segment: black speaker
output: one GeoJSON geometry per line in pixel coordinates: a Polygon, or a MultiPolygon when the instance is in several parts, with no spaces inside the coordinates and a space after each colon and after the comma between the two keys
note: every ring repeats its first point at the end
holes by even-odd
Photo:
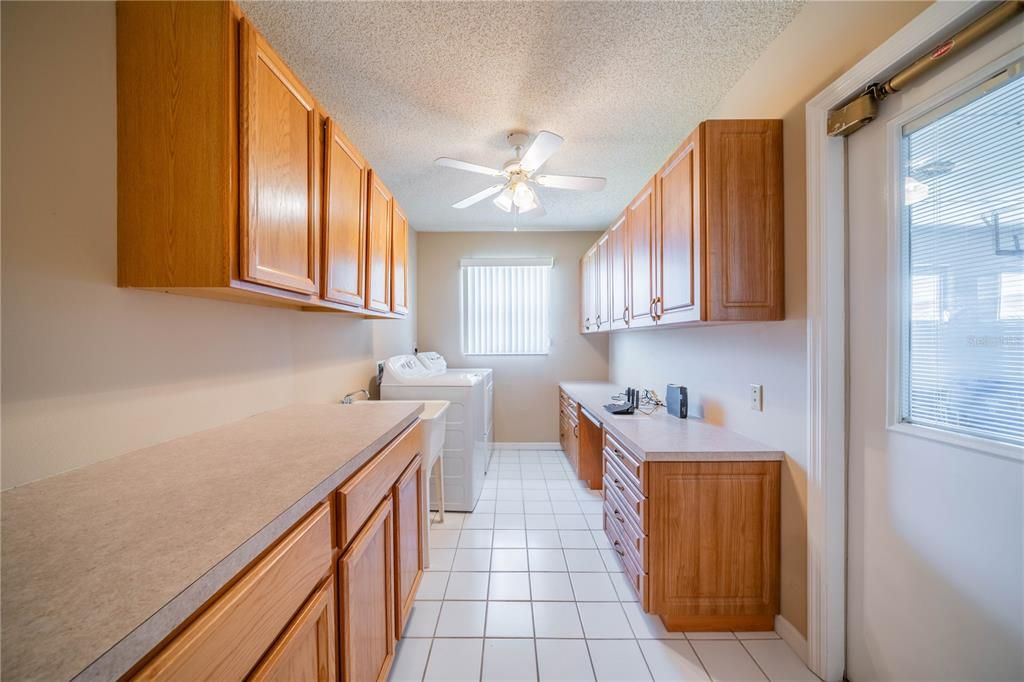
{"type": "Polygon", "coordinates": [[[687,388],[684,386],[669,384],[666,390],[666,407],[668,414],[684,419],[687,418],[688,408],[688,403],[687,388]]]}

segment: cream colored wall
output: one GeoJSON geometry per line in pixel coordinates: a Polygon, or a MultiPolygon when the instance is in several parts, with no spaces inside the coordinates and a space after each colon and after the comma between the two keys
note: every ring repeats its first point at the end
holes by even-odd
{"type": "MultiPolygon", "coordinates": [[[[116,191],[115,16],[113,3],[6,3],[2,3],[2,430],[2,488],[7,488],[290,403],[334,401],[347,391],[368,386],[377,359],[415,347],[415,321],[371,321],[327,313],[307,313],[116,288],[116,191]]],[[[416,242],[412,233],[410,251],[415,269],[416,242]]]]}
{"type": "Polygon", "coordinates": [[[690,389],[691,402],[706,419],[786,451],[782,485],[781,615],[807,635],[806,454],[806,188],[804,109],[806,102],[927,6],[926,2],[810,2],[717,105],[709,118],[782,118],[784,131],[786,319],[782,322],[613,334],[610,346],[611,376],[615,382],[640,384],[662,390],[667,383],[682,383],[690,389]],[[749,384],[764,384],[764,412],[750,411],[747,400],[749,384]]]}
{"type": "Polygon", "coordinates": [[[494,369],[495,392],[494,401],[495,440],[501,442],[558,442],[558,408],[557,385],[560,380],[606,380],[608,375],[608,341],[605,335],[582,335],[578,332],[580,303],[579,259],[600,234],[592,232],[525,232],[424,232],[419,234],[417,287],[420,301],[418,332],[420,351],[441,351],[452,367],[486,366],[494,369]],[[459,297],[459,259],[466,257],[537,257],[553,256],[554,264],[551,279],[551,352],[545,356],[463,356],[460,348],[459,297]]]}

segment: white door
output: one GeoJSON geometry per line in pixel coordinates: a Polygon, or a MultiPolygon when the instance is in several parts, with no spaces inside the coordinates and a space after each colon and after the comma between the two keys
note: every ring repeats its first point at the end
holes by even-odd
{"type": "Polygon", "coordinates": [[[1024,77],[1013,79],[1024,55],[1024,26],[1020,17],[950,63],[881,103],[881,117],[848,139],[849,404],[847,676],[853,682],[872,680],[1023,680],[1024,674],[1024,463],[1020,446],[1024,423],[1024,191],[1024,77]]]}

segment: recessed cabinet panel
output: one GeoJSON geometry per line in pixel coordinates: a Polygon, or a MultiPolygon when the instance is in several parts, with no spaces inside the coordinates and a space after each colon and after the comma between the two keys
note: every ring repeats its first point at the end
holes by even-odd
{"type": "Polygon", "coordinates": [[[597,289],[596,294],[597,317],[596,322],[598,331],[607,331],[610,326],[610,286],[609,269],[610,265],[609,256],[609,239],[606,234],[598,242],[595,257],[596,274],[595,279],[597,289]]]}
{"type": "Polygon", "coordinates": [[[422,495],[421,458],[417,456],[394,486],[393,494],[395,506],[396,544],[396,611],[396,634],[401,635],[412,607],[418,585],[422,575],[423,564],[422,539],[422,526],[425,522],[422,516],[422,495]]]}
{"type": "Polygon", "coordinates": [[[384,312],[391,312],[391,248],[392,226],[392,206],[393,198],[390,192],[371,169],[369,176],[368,225],[367,273],[365,307],[373,311],[384,312]]]}
{"type": "Polygon", "coordinates": [[[655,304],[653,263],[655,220],[655,187],[652,179],[641,191],[627,211],[627,229],[629,236],[630,270],[629,277],[630,299],[629,322],[631,327],[650,325],[654,323],[654,308],[655,304]]]}
{"type": "Polygon", "coordinates": [[[250,682],[334,682],[338,679],[337,658],[336,602],[333,575],[310,599],[249,678],[250,682]]]}
{"type": "Polygon", "coordinates": [[[655,308],[659,323],[668,323],[699,320],[701,316],[700,296],[701,284],[700,185],[699,132],[694,132],[683,144],[677,152],[656,176],[659,218],[657,234],[655,263],[658,301],[655,308]]]}
{"type": "Polygon", "coordinates": [[[366,238],[367,166],[366,161],[345,136],[333,120],[328,120],[326,125],[324,201],[324,281],[322,295],[326,299],[360,308],[364,304],[366,238]]]}
{"type": "Polygon", "coordinates": [[[748,121],[707,121],[702,126],[705,154],[704,163],[708,251],[709,317],[715,320],[770,320],[783,318],[783,222],[781,120],[752,120],[748,121]]]}
{"type": "Polygon", "coordinates": [[[293,75],[251,24],[242,20],[241,81],[242,105],[240,121],[241,161],[240,261],[242,278],[253,282],[304,293],[317,292],[318,190],[316,150],[318,141],[317,119],[313,97],[293,75]]]}

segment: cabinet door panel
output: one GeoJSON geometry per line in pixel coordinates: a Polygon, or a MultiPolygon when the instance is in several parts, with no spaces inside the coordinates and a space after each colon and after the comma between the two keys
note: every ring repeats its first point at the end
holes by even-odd
{"type": "Polygon", "coordinates": [[[325,147],[324,254],[323,298],[361,308],[364,302],[366,235],[367,167],[365,160],[344,135],[333,120],[328,120],[326,131],[327,139],[325,147]]]}
{"type": "Polygon", "coordinates": [[[392,238],[391,281],[392,311],[401,314],[408,313],[408,219],[395,201],[393,205],[392,218],[392,238]]]}
{"type": "Polygon", "coordinates": [[[394,620],[393,533],[392,500],[390,494],[380,505],[339,561],[339,574],[342,639],[342,679],[346,682],[367,682],[387,679],[395,648],[394,620]]]}
{"type": "Polygon", "coordinates": [[[313,595],[249,678],[254,682],[335,682],[338,676],[336,654],[337,644],[335,620],[336,603],[333,574],[326,583],[313,595]]]}
{"type": "Polygon", "coordinates": [[[629,284],[628,236],[626,228],[626,215],[622,214],[609,230],[609,261],[610,283],[610,320],[612,329],[621,329],[628,326],[629,284]]]}
{"type": "Polygon", "coordinates": [[[596,291],[595,280],[596,276],[595,265],[595,249],[591,248],[582,258],[580,267],[581,277],[581,330],[585,333],[596,331],[596,291]]]}
{"type": "Polygon", "coordinates": [[[607,234],[599,240],[595,254],[596,272],[595,282],[596,286],[596,318],[598,331],[607,331],[610,325],[610,289],[609,268],[610,264],[609,255],[609,238],[607,234]]]}
{"type": "Polygon", "coordinates": [[[422,573],[423,562],[422,547],[422,495],[421,458],[417,456],[394,486],[396,549],[396,631],[398,637],[403,632],[406,620],[411,609],[422,573]]]}
{"type": "Polygon", "coordinates": [[[660,323],[692,321],[701,319],[701,257],[700,181],[699,172],[700,165],[699,132],[694,132],[656,176],[657,183],[658,223],[655,256],[657,311],[660,323]]]}
{"type": "Polygon", "coordinates": [[[654,298],[654,271],[652,265],[654,248],[655,206],[655,188],[653,179],[640,192],[627,211],[627,229],[629,238],[630,270],[629,276],[630,298],[629,324],[634,327],[654,324],[653,308],[654,298]]]}
{"type": "Polygon", "coordinates": [[[367,274],[365,307],[373,311],[384,312],[391,312],[391,273],[392,195],[372,170],[369,174],[368,227],[367,274]]]}
{"type": "Polygon", "coordinates": [[[242,21],[242,64],[241,148],[240,275],[245,280],[304,293],[315,293],[317,288],[318,214],[318,189],[316,153],[318,134],[314,99],[248,22],[242,21]]]}
{"type": "Polygon", "coordinates": [[[704,177],[708,276],[708,315],[710,320],[766,320],[783,319],[783,277],[782,122],[778,120],[724,120],[704,122],[701,127],[704,177]]]}

